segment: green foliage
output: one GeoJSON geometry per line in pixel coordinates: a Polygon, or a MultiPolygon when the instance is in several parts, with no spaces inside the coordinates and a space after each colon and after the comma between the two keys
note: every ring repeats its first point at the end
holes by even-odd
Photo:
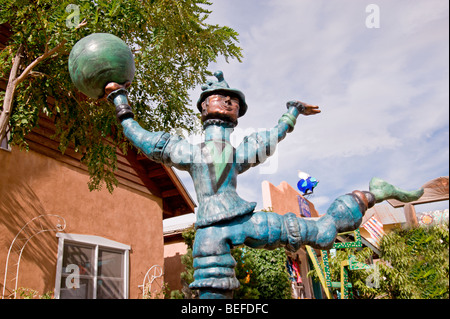
{"type": "MultiPolygon", "coordinates": [[[[254,249],[247,247],[236,247],[230,251],[237,264],[235,268],[236,277],[242,285],[234,291],[234,299],[290,299],[291,297],[289,277],[286,268],[286,254],[284,248],[272,250],[254,249]]],[[[188,285],[194,281],[193,275],[194,271],[193,266],[192,250],[195,237],[195,230],[193,227],[184,231],[182,235],[188,247],[186,254],[181,257],[182,262],[185,267],[185,271],[181,273],[181,280],[183,284],[182,292],[176,291],[171,291],[171,298],[176,299],[184,298],[188,299],[198,297],[198,292],[188,289],[188,285]]]]}
{"type": "Polygon", "coordinates": [[[380,295],[387,298],[394,299],[436,299],[449,298],[449,261],[448,257],[449,247],[449,232],[448,225],[438,225],[440,226],[414,228],[410,229],[398,229],[384,236],[380,245],[381,257],[384,262],[380,263],[380,276],[385,280],[380,280],[380,295]]]}
{"type": "Polygon", "coordinates": [[[235,272],[236,276],[240,283],[240,287],[234,291],[233,299],[257,299],[260,297],[260,293],[258,287],[257,273],[254,272],[254,266],[255,261],[253,257],[253,249],[244,247],[232,249],[232,255],[236,262],[235,272]]]}
{"type": "Polygon", "coordinates": [[[57,130],[55,137],[60,140],[60,149],[63,153],[69,143],[73,143],[75,149],[83,154],[83,162],[88,166],[91,179],[89,185],[90,189],[100,189],[104,182],[111,192],[117,182],[114,176],[116,165],[116,146],[125,151],[128,145],[117,125],[113,108],[105,100],[95,101],[88,99],[76,91],[70,79],[67,64],[70,51],[74,44],[83,37],[94,32],[105,32],[117,35],[131,47],[135,55],[136,73],[129,95],[131,104],[137,119],[144,128],[156,131],[161,130],[169,131],[175,128],[192,131],[198,128],[198,116],[187,106],[191,104],[188,91],[204,82],[210,73],[206,68],[221,55],[226,59],[242,59],[241,49],[237,45],[237,33],[229,27],[208,24],[206,20],[211,12],[206,9],[211,4],[206,0],[161,0],[157,1],[123,0],[60,0],[0,0],[0,23],[7,23],[11,26],[12,36],[6,47],[0,53],[0,76],[7,79],[12,66],[12,62],[21,45],[23,49],[20,70],[24,69],[37,58],[66,40],[64,46],[53,55],[37,64],[31,73],[19,86],[16,91],[10,123],[12,144],[28,147],[23,137],[37,124],[39,114],[42,112],[55,119],[57,130]],[[67,5],[78,5],[79,14],[69,7],[66,12],[67,5]],[[69,26],[74,22],[82,23],[81,27],[69,26]]]}
{"type": "Polygon", "coordinates": [[[21,287],[16,290],[17,295],[16,299],[52,299],[54,298],[53,293],[52,291],[49,291],[43,294],[44,295],[39,295],[38,291],[35,290],[30,288],[21,287]]]}
{"type": "MultiPolygon", "coordinates": [[[[374,298],[401,299],[444,299],[449,298],[449,232],[448,225],[407,229],[397,229],[383,236],[380,245],[380,260],[370,269],[348,271],[349,281],[352,285],[353,298],[370,299],[374,298]],[[367,282],[374,284],[368,286],[367,282]]],[[[357,261],[368,263],[372,253],[368,247],[358,251],[354,249],[342,249],[336,250],[336,257],[329,258],[331,281],[340,282],[340,266],[342,261],[347,259],[350,254],[355,254],[357,261]]],[[[307,276],[312,276],[314,280],[319,280],[315,269],[309,272],[307,276]]]]}
{"type": "Polygon", "coordinates": [[[236,269],[236,276],[242,285],[234,292],[234,299],[291,299],[291,294],[289,276],[286,269],[286,255],[284,247],[272,250],[258,249],[254,249],[246,247],[234,248],[232,254],[237,262],[236,269]]]}

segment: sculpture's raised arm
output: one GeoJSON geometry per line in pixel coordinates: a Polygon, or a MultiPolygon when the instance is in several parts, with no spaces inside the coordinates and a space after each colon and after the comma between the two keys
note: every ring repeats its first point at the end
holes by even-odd
{"type": "Polygon", "coordinates": [[[237,147],[236,156],[238,165],[238,172],[240,173],[244,172],[250,168],[264,162],[265,160],[275,152],[276,146],[279,142],[285,138],[288,133],[292,132],[296,124],[299,115],[303,115],[307,116],[317,114],[321,112],[318,106],[298,101],[290,101],[286,104],[288,111],[282,115],[278,121],[278,123],[274,128],[260,132],[256,132],[244,138],[243,142],[237,147]]]}
{"type": "Polygon", "coordinates": [[[123,127],[124,135],[139,149],[149,158],[157,162],[184,170],[188,169],[188,165],[192,160],[192,149],[191,144],[181,138],[162,131],[158,132],[154,132],[143,129],[138,122],[134,120],[134,115],[128,101],[126,88],[129,84],[128,83],[122,84],[111,82],[105,86],[105,95],[107,99],[115,105],[116,113],[116,117],[123,127]]]}

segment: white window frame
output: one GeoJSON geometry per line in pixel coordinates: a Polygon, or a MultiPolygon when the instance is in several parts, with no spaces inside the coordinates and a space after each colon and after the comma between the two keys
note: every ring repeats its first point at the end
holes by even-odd
{"type": "Polygon", "coordinates": [[[0,149],[11,152],[11,145],[10,147],[9,141],[10,135],[9,126],[7,126],[7,132],[3,140],[0,141],[0,149]],[[3,142],[5,143],[6,147],[2,146],[3,142]]]}
{"type": "Polygon", "coordinates": [[[59,238],[58,245],[58,250],[56,270],[55,287],[54,295],[56,299],[60,299],[60,293],[62,269],[64,242],[83,245],[85,244],[93,246],[95,255],[94,262],[94,267],[95,271],[93,284],[94,286],[94,291],[93,298],[96,299],[97,283],[96,276],[97,278],[98,260],[98,253],[99,247],[102,248],[118,250],[124,253],[123,269],[124,277],[124,284],[123,299],[129,299],[129,252],[132,248],[130,246],[98,236],[77,234],[57,233],[55,236],[59,238]]]}

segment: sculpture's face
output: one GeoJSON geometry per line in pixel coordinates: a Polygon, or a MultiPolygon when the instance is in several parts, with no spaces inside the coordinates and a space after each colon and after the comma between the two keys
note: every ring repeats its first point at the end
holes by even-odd
{"type": "Polygon", "coordinates": [[[232,122],[233,123],[237,123],[239,112],[239,98],[235,95],[229,92],[225,91],[219,91],[212,95],[208,96],[202,104],[202,121],[209,119],[219,119],[232,122]]]}

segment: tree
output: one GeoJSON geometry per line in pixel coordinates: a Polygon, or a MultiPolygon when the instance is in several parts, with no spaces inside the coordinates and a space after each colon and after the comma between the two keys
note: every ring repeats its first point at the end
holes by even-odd
{"type": "Polygon", "coordinates": [[[445,299],[449,298],[449,261],[448,257],[449,249],[449,230],[448,224],[429,227],[422,227],[407,229],[398,229],[382,237],[380,245],[381,256],[382,261],[379,266],[379,274],[382,280],[380,280],[379,297],[394,299],[445,299]]]}
{"type": "MultiPolygon", "coordinates": [[[[449,247],[449,232],[448,225],[439,225],[439,226],[404,229],[398,228],[383,236],[380,243],[380,260],[370,269],[349,271],[349,281],[352,285],[353,298],[370,299],[444,299],[449,298],[449,261],[448,257],[449,247]],[[373,284],[368,286],[368,282],[373,284]]],[[[368,247],[361,250],[349,249],[336,250],[336,256],[329,258],[331,281],[340,282],[340,269],[341,261],[347,259],[350,254],[356,256],[357,261],[366,263],[373,253],[368,247]]],[[[312,270],[307,274],[318,280],[316,270],[312,270]]]]}
{"type": "Polygon", "coordinates": [[[273,250],[259,249],[254,249],[247,247],[240,247],[234,249],[233,255],[237,261],[236,270],[236,276],[242,285],[235,291],[234,296],[237,299],[291,299],[291,291],[289,277],[286,267],[286,253],[284,248],[278,248],[273,250]]]}
{"type": "Polygon", "coordinates": [[[100,189],[104,183],[111,192],[117,183],[114,173],[116,166],[116,147],[126,152],[128,144],[116,122],[114,111],[110,104],[104,100],[94,101],[77,92],[70,79],[67,66],[69,53],[74,44],[86,35],[97,32],[106,32],[119,36],[127,43],[135,54],[136,74],[129,93],[131,104],[137,119],[145,129],[169,131],[176,128],[192,131],[197,127],[197,116],[186,106],[190,104],[188,90],[206,81],[206,76],[211,75],[207,68],[209,64],[220,57],[242,60],[241,50],[237,45],[237,33],[229,27],[208,24],[206,20],[211,12],[207,10],[208,0],[143,0],[65,0],[61,1],[43,0],[0,0],[0,23],[9,26],[12,34],[7,45],[0,53],[0,77],[9,80],[6,92],[0,94],[0,141],[5,135],[8,126],[11,134],[10,143],[27,148],[25,136],[37,123],[41,112],[54,119],[57,130],[55,135],[60,141],[60,149],[63,153],[71,142],[76,151],[83,153],[82,162],[87,165],[91,178],[89,184],[89,189],[100,189]]]}

